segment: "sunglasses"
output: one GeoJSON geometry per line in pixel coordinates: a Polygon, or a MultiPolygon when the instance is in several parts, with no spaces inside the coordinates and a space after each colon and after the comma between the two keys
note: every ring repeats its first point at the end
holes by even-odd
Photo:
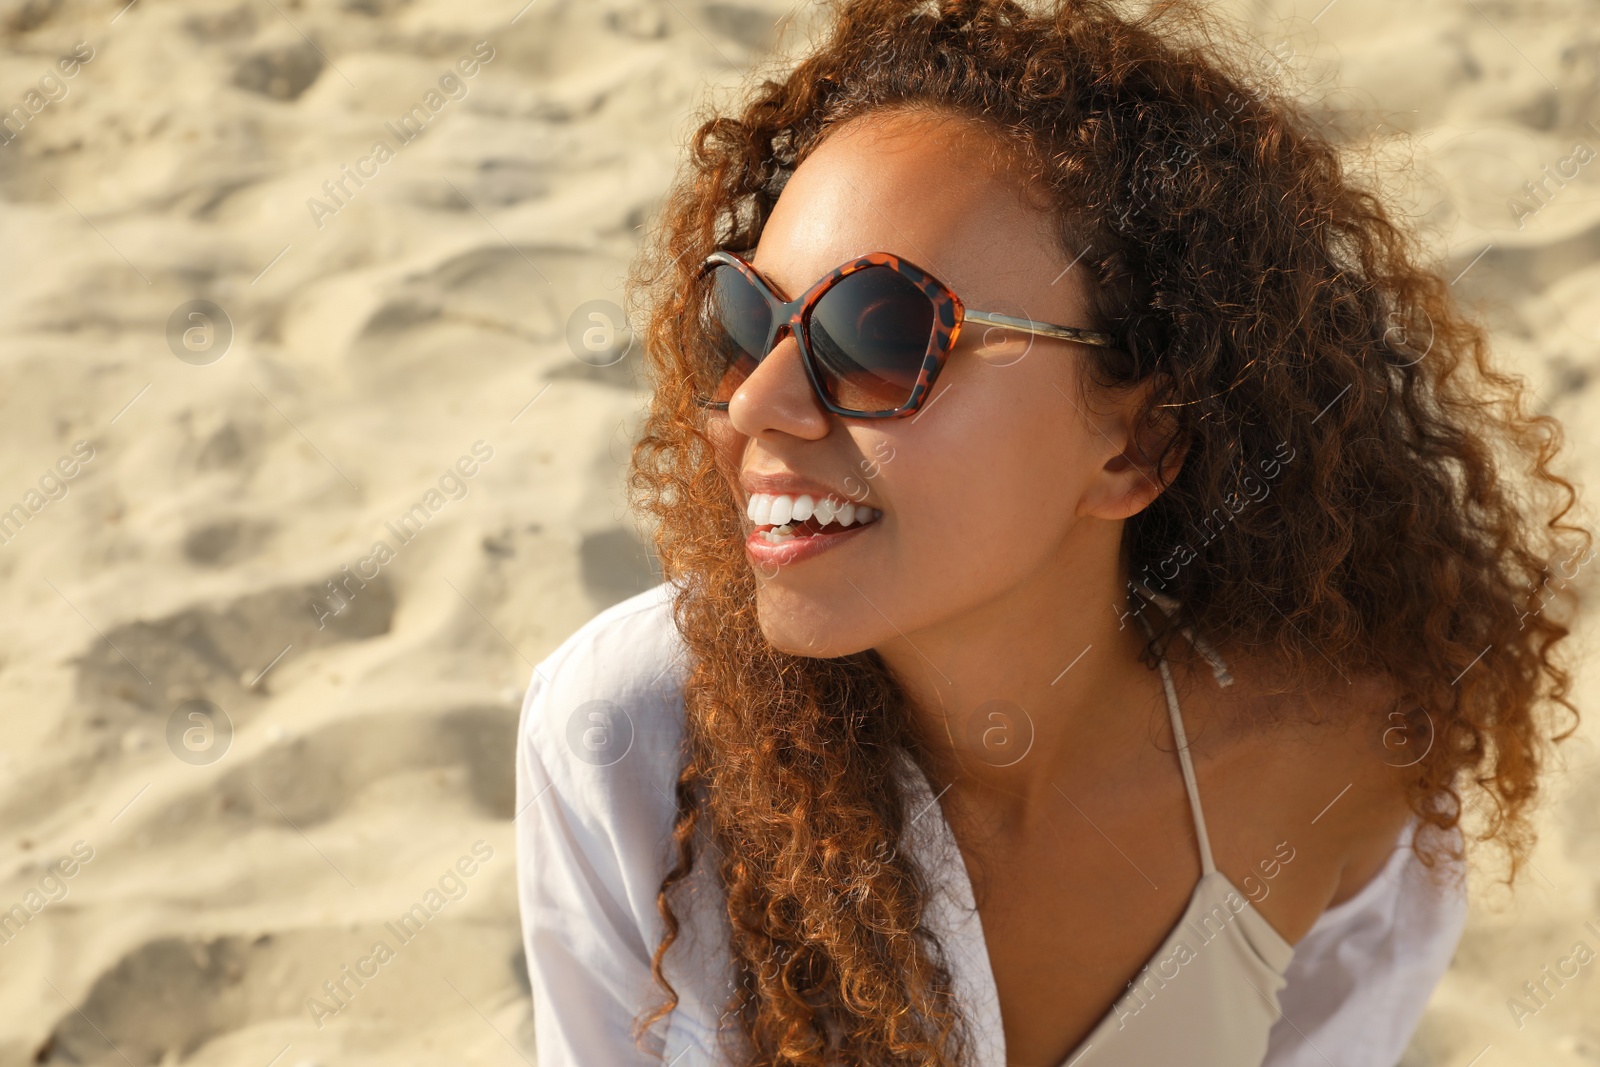
{"type": "Polygon", "coordinates": [[[750,263],[733,252],[717,251],[704,260],[696,276],[702,333],[711,342],[698,356],[694,373],[697,404],[725,411],[733,395],[788,330],[795,336],[811,388],[826,410],[840,416],[867,418],[906,417],[920,409],[955,344],[964,321],[1097,346],[1116,347],[1110,334],[966,308],[950,287],[894,253],[869,252],[837,267],[792,301],[784,301],[750,263]]]}

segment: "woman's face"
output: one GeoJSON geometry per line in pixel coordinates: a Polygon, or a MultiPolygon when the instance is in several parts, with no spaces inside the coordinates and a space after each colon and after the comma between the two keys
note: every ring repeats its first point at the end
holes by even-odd
{"type": "MultiPolygon", "coordinates": [[[[1154,485],[1123,458],[1131,396],[1096,395],[1091,413],[1080,406],[1079,376],[1091,350],[1069,342],[966,324],[929,397],[913,418],[867,420],[836,417],[823,409],[808,384],[796,340],[787,335],[732,395],[727,411],[711,413],[713,441],[739,501],[748,505],[754,492],[860,502],[882,514],[816,552],[746,547],[758,581],[758,611],[764,634],[778,649],[809,656],[842,656],[961,621],[1116,588],[1121,522],[1155,496],[1154,485]]],[[[1057,246],[1050,217],[1025,201],[1023,186],[1003,168],[994,135],[969,119],[880,111],[856,119],[834,130],[796,170],[777,202],[751,261],[784,298],[796,296],[837,265],[869,250],[897,253],[951,286],[967,307],[1090,328],[1079,268],[1057,246]]],[[[1109,613],[1110,603],[1081,606],[1109,613]]]]}

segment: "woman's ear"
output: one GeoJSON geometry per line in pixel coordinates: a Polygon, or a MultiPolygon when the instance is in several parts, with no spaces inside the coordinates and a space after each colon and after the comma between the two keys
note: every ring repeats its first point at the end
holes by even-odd
{"type": "Polygon", "coordinates": [[[1099,427],[1111,451],[1083,499],[1079,513],[1108,520],[1127,519],[1148,507],[1177,476],[1187,451],[1187,442],[1176,440],[1177,421],[1166,408],[1144,409],[1163,378],[1157,373],[1132,386],[1102,391],[1094,405],[1102,414],[1099,427]],[[1157,460],[1170,443],[1172,447],[1157,470],[1157,460]]]}

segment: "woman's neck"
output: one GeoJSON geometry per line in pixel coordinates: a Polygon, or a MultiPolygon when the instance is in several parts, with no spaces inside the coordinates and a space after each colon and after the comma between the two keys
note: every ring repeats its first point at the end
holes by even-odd
{"type": "MultiPolygon", "coordinates": [[[[906,691],[913,731],[945,781],[1009,821],[1061,803],[1055,785],[1079,768],[1122,752],[1136,738],[1148,738],[1151,711],[1165,706],[1160,677],[1139,659],[1147,634],[1129,609],[1125,571],[1120,565],[1091,570],[1080,561],[1031,578],[999,598],[937,625],[901,635],[877,650],[906,691]]],[[[1159,622],[1159,609],[1146,604],[1151,622],[1159,622]]]]}

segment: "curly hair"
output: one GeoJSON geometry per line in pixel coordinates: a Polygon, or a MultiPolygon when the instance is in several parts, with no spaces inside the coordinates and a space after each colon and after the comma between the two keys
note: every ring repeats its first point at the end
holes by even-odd
{"type": "Polygon", "coordinates": [[[1450,850],[1467,800],[1482,800],[1480,840],[1500,843],[1516,864],[1533,840],[1529,809],[1550,747],[1577,723],[1568,673],[1554,653],[1577,604],[1572,576],[1593,539],[1565,518],[1576,506],[1575,486],[1550,470],[1562,439],[1555,419],[1531,412],[1524,382],[1491,366],[1484,329],[1459,307],[1416,236],[1355,176],[1330,132],[1191,3],[1167,2],[1129,14],[1107,0],[1065,0],[1027,7],[1009,0],[842,0],[819,44],[787,72],[750,87],[735,112],[707,116],[628,282],[642,306],[651,403],[628,473],[633,504],[649,521],[690,661],[672,860],[657,898],[665,932],[652,963],[662,1002],[635,1022],[638,1037],[679,1003],[662,963],[681,931],[675,900],[708,841],[726,894],[735,976],[724,1037],[742,1042],[732,1061],[751,1065],[960,1064],[970,1043],[941,946],[923,929],[929,884],[899,844],[906,821],[892,763],[902,752],[935,770],[910,728],[906,695],[873,650],[830,659],[780,653],[762,637],[737,501],[692,394],[697,353],[704,350],[692,297],[695,266],[712,250],[753,248],[789,175],[836,125],[881,108],[968,117],[1013,146],[1024,178],[1046,193],[1064,250],[1083,249],[1093,318],[1120,343],[1087,356],[1095,384],[1155,383],[1140,417],[1173,423],[1183,460],[1170,486],[1123,527],[1128,578],[1177,601],[1143,650],[1150,663],[1178,627],[1271,652],[1298,671],[1315,658],[1394,682],[1396,722],[1427,749],[1405,772],[1425,863],[1450,850]]]}

